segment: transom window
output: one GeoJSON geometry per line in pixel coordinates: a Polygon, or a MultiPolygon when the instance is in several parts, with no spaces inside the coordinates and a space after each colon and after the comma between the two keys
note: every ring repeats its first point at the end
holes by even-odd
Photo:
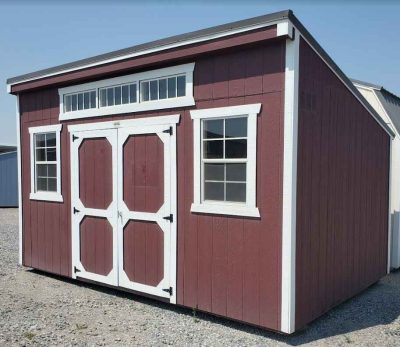
{"type": "Polygon", "coordinates": [[[63,125],[52,125],[48,126],[31,128],[29,130],[31,138],[31,191],[30,198],[37,200],[58,201],[62,201],[60,176],[60,132],[63,125]]]}
{"type": "Polygon", "coordinates": [[[142,81],[140,85],[141,91],[141,101],[150,101],[182,97],[186,95],[186,78],[185,74],[180,76],[174,76],[156,79],[146,81],[142,81]]]}
{"type": "Polygon", "coordinates": [[[256,159],[257,137],[257,115],[261,109],[261,104],[246,105],[216,108],[190,111],[194,124],[193,130],[194,146],[194,200],[191,208],[192,212],[259,217],[259,212],[256,206],[256,159]]]}
{"type": "Polygon", "coordinates": [[[247,152],[247,117],[238,117],[236,118],[203,120],[202,156],[203,186],[203,200],[226,201],[246,203],[246,174],[247,152]]]}
{"type": "Polygon", "coordinates": [[[60,101],[60,120],[67,120],[125,113],[190,106],[195,104],[193,93],[193,77],[194,63],[180,65],[128,75],[62,88],[59,89],[60,101]]]}
{"type": "Polygon", "coordinates": [[[105,88],[100,88],[100,107],[104,107],[118,105],[132,104],[137,102],[137,87],[136,83],[131,84],[116,86],[105,88]]]}
{"type": "Polygon", "coordinates": [[[64,112],[70,112],[79,110],[83,110],[92,109],[97,107],[96,96],[96,90],[91,90],[93,91],[89,91],[78,93],[73,94],[65,95],[64,100],[64,112]]]}

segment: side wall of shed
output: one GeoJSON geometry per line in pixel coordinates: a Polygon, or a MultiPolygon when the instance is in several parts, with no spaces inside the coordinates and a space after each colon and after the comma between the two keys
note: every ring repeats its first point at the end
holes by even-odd
{"type": "Polygon", "coordinates": [[[18,207],[18,183],[17,160],[17,152],[12,152],[10,153],[6,153],[0,154],[0,207],[18,207]]]}
{"type": "MultiPolygon", "coordinates": [[[[177,274],[177,304],[247,322],[275,330],[280,330],[281,284],[282,174],[285,40],[255,46],[239,46],[234,50],[200,56],[183,62],[195,62],[194,79],[194,89],[195,107],[175,109],[64,122],[61,134],[62,190],[64,203],[55,203],[29,200],[30,180],[29,127],[58,123],[59,103],[57,88],[46,89],[20,95],[22,158],[23,244],[23,265],[66,276],[71,276],[70,148],[67,126],[73,124],[165,115],[180,113],[181,121],[177,128],[178,235],[177,274]],[[193,200],[193,125],[190,115],[190,109],[261,103],[262,107],[257,123],[257,204],[261,215],[260,219],[190,213],[193,200]]],[[[134,69],[125,73],[135,73],[134,69]]]]}
{"type": "Polygon", "coordinates": [[[300,328],[336,305],[353,296],[378,280],[387,273],[389,178],[389,153],[391,139],[359,102],[304,40],[300,40],[298,158],[297,203],[296,254],[296,329],[300,328]]]}

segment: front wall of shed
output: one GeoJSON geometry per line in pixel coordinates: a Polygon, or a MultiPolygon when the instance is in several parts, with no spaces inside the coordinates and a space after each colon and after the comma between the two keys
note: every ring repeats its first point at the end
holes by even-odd
{"type": "Polygon", "coordinates": [[[66,276],[71,277],[71,242],[69,141],[67,125],[73,124],[181,113],[181,121],[177,129],[178,215],[177,296],[178,304],[229,317],[276,330],[280,329],[281,263],[281,238],[282,200],[283,104],[285,41],[248,48],[239,47],[235,51],[195,58],[194,93],[197,108],[204,108],[255,103],[262,103],[262,111],[258,118],[257,169],[257,202],[262,219],[254,219],[190,213],[190,208],[193,201],[193,132],[189,109],[183,109],[149,112],[132,115],[122,115],[65,122],[61,133],[62,193],[65,203],[54,203],[29,200],[30,186],[29,127],[58,123],[59,101],[57,88],[22,94],[20,100],[22,136],[23,218],[23,265],[66,276]]]}
{"type": "Polygon", "coordinates": [[[17,160],[17,152],[12,152],[10,153],[4,153],[0,155],[0,207],[18,207],[18,183],[17,160]]]}
{"type": "Polygon", "coordinates": [[[387,270],[387,259],[389,150],[390,138],[365,109],[307,44],[303,39],[300,46],[298,157],[297,197],[296,270],[296,330],[336,305],[353,296],[385,275],[387,270]]]}

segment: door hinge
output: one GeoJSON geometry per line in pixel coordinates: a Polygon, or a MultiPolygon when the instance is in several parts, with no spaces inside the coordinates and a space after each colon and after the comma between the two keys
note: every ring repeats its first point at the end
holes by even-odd
{"type": "Polygon", "coordinates": [[[171,297],[173,294],[173,289],[174,288],[171,287],[163,289],[163,291],[169,293],[171,297]]]}
{"type": "Polygon", "coordinates": [[[74,267],[74,273],[81,272],[81,270],[79,270],[75,265],[74,267]]]}
{"type": "Polygon", "coordinates": [[[72,135],[72,140],[73,142],[78,139],[80,138],[74,135],[72,135]]]}
{"type": "Polygon", "coordinates": [[[75,214],[80,212],[80,210],[79,210],[74,207],[73,212],[75,214]]]}
{"type": "Polygon", "coordinates": [[[172,223],[173,223],[173,214],[171,214],[168,216],[163,217],[163,219],[168,220],[172,223]]]}
{"type": "Polygon", "coordinates": [[[173,133],[173,129],[171,125],[169,128],[169,129],[164,130],[163,133],[169,133],[172,137],[173,133]]]}

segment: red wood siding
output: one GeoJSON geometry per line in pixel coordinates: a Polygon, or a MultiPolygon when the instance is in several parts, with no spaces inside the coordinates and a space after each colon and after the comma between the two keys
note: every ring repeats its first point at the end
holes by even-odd
{"type": "Polygon", "coordinates": [[[280,330],[281,283],[282,160],[283,146],[283,105],[285,41],[276,41],[252,47],[240,48],[215,55],[210,54],[182,62],[195,61],[194,82],[194,94],[197,108],[203,108],[245,104],[261,102],[263,106],[258,118],[257,169],[257,204],[261,215],[261,219],[255,219],[198,214],[191,213],[190,209],[193,198],[193,145],[192,122],[188,108],[106,117],[65,122],[61,135],[62,175],[62,191],[64,203],[37,202],[29,200],[30,184],[29,127],[47,124],[58,123],[58,92],[56,88],[21,94],[21,101],[23,199],[24,256],[23,261],[25,265],[67,276],[71,276],[71,242],[69,140],[66,125],[72,124],[181,113],[181,121],[177,128],[178,216],[177,300],[178,304],[225,316],[275,330],[280,330]]]}
{"type": "Polygon", "coordinates": [[[298,329],[339,303],[349,298],[370,285],[386,274],[387,260],[389,142],[390,138],[365,109],[305,42],[301,39],[300,50],[300,70],[299,87],[300,95],[298,145],[296,278],[296,328],[298,329]]]}

